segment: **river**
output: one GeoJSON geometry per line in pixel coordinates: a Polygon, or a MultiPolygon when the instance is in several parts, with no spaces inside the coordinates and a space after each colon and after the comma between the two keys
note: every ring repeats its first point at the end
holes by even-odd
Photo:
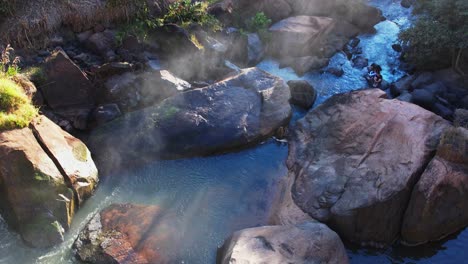
{"type": "MultiPolygon", "coordinates": [[[[174,263],[191,263],[200,264],[215,263],[216,250],[231,233],[237,230],[266,224],[276,184],[288,172],[285,165],[288,149],[287,144],[271,139],[253,148],[234,153],[210,157],[168,161],[157,161],[129,172],[104,177],[94,196],[88,200],[75,216],[71,229],[65,236],[65,242],[51,249],[32,249],[25,246],[17,234],[9,230],[0,216],[0,264],[44,263],[51,264],[78,262],[72,257],[71,246],[79,232],[95,213],[112,203],[134,203],[158,205],[178,220],[173,223],[183,239],[175,241],[169,254],[174,255],[174,263]]],[[[466,247],[468,243],[468,231],[465,230],[441,242],[410,248],[397,245],[385,250],[362,249],[347,244],[348,253],[352,263],[466,263],[468,258],[466,247]]],[[[388,0],[372,0],[372,4],[382,9],[387,20],[376,25],[377,33],[359,36],[364,58],[382,65],[384,78],[390,82],[396,80],[405,74],[398,67],[398,53],[391,48],[391,44],[395,43],[400,29],[409,25],[410,10],[402,9],[398,1],[388,0]]],[[[308,80],[318,91],[317,106],[332,95],[362,88],[365,84],[361,70],[355,69],[343,54],[339,53],[332,58],[330,66],[341,66],[346,74],[339,78],[327,73],[309,73],[300,78],[289,68],[279,69],[277,61],[268,59],[263,61],[257,66],[286,80],[301,79],[308,80]]],[[[296,109],[293,121],[303,116],[306,112],[296,109]]]]}

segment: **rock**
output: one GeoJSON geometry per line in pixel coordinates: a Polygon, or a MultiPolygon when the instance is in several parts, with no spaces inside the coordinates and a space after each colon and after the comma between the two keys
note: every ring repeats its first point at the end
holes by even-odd
{"type": "Polygon", "coordinates": [[[87,39],[85,40],[85,44],[87,48],[91,50],[97,54],[103,57],[105,57],[109,56],[109,52],[113,51],[116,47],[116,41],[114,33],[108,30],[101,32],[97,32],[93,34],[87,39]]]}
{"type": "Polygon", "coordinates": [[[327,0],[310,0],[306,1],[296,0],[291,0],[290,3],[293,10],[293,14],[298,15],[321,16],[325,15],[334,18],[348,22],[366,31],[372,30],[374,25],[380,22],[384,19],[380,10],[374,7],[372,7],[362,2],[357,1],[327,0]]]}
{"type": "Polygon", "coordinates": [[[292,130],[289,142],[290,150],[287,164],[290,172],[296,179],[291,191],[294,202],[305,212],[315,219],[327,224],[343,238],[362,245],[381,246],[390,245],[399,235],[402,218],[411,193],[411,189],[435,151],[441,132],[449,124],[441,118],[415,105],[395,100],[386,100],[384,92],[378,89],[370,89],[334,96],[300,120],[292,130]]]}
{"type": "Polygon", "coordinates": [[[265,51],[264,50],[263,44],[258,34],[256,33],[251,33],[247,35],[248,49],[248,54],[247,56],[248,60],[247,65],[249,66],[253,66],[257,64],[263,59],[265,51]]]}
{"type": "Polygon", "coordinates": [[[327,72],[337,77],[342,77],[344,75],[344,71],[342,67],[332,67],[327,69],[326,68],[326,72],[327,72]]]}
{"type": "Polygon", "coordinates": [[[415,0],[402,0],[401,2],[401,6],[405,8],[408,8],[412,6],[415,2],[415,0]]]}
{"type": "Polygon", "coordinates": [[[464,109],[456,109],[454,113],[454,126],[457,127],[462,127],[468,129],[468,110],[464,109]]]}
{"type": "Polygon", "coordinates": [[[430,84],[433,80],[433,74],[429,72],[425,72],[420,74],[419,74],[411,84],[411,86],[413,89],[417,89],[425,85],[430,84]]]}
{"type": "Polygon", "coordinates": [[[159,71],[149,71],[142,73],[126,73],[122,75],[118,75],[111,78],[106,81],[105,86],[104,102],[108,102],[117,103],[121,109],[125,111],[132,110],[148,106],[154,105],[169,97],[186,90],[191,89],[191,85],[187,82],[174,76],[173,74],[166,70],[161,70],[159,71]]]}
{"type": "Polygon", "coordinates": [[[292,103],[305,109],[310,109],[313,105],[314,104],[317,97],[317,94],[314,88],[307,81],[303,80],[298,80],[294,81],[288,81],[287,83],[290,89],[291,95],[291,103],[292,103]]]}
{"type": "Polygon", "coordinates": [[[46,85],[42,86],[41,89],[44,98],[49,106],[54,110],[62,108],[66,108],[78,106],[92,106],[93,104],[92,93],[93,91],[91,83],[85,74],[75,63],[71,61],[62,49],[57,49],[47,60],[45,66],[46,85]]]}
{"type": "Polygon", "coordinates": [[[421,89],[416,89],[412,94],[412,102],[420,106],[430,110],[433,106],[435,102],[435,97],[433,93],[427,90],[421,89]]]}
{"type": "Polygon", "coordinates": [[[356,37],[354,38],[353,38],[349,41],[348,45],[352,48],[356,48],[359,44],[360,43],[360,39],[356,37]]]}
{"type": "Polygon", "coordinates": [[[105,79],[115,75],[121,75],[125,73],[133,71],[134,69],[133,65],[127,62],[113,62],[109,63],[106,63],[100,66],[93,68],[92,71],[98,78],[105,79]]]}
{"type": "Polygon", "coordinates": [[[170,263],[171,259],[168,252],[170,249],[167,244],[167,240],[177,238],[179,233],[174,226],[174,220],[175,216],[171,214],[164,214],[158,206],[151,206],[131,204],[113,204],[96,214],[81,232],[78,237],[73,246],[76,257],[80,260],[87,263],[115,263],[119,264],[130,263],[138,264],[159,263],[170,263]]]}
{"type": "Polygon", "coordinates": [[[353,65],[353,67],[358,69],[362,69],[368,66],[369,64],[368,59],[361,56],[358,56],[352,59],[353,65]]]}
{"type": "Polygon", "coordinates": [[[141,49],[141,45],[137,37],[132,35],[127,35],[122,41],[122,47],[127,50],[132,52],[136,52],[140,50],[141,49]]]}
{"type": "Polygon", "coordinates": [[[349,262],[344,246],[337,234],[331,230],[326,225],[319,223],[310,222],[294,226],[266,226],[241,230],[233,234],[224,244],[218,253],[218,264],[241,263],[256,264],[267,263],[272,264],[293,263],[297,264],[316,263],[344,264],[349,262]]]}
{"type": "Polygon", "coordinates": [[[392,49],[397,52],[402,52],[403,50],[402,46],[399,44],[392,44],[392,49]]]}
{"type": "Polygon", "coordinates": [[[297,16],[282,20],[276,23],[269,28],[269,32],[271,32],[271,40],[269,44],[269,52],[275,56],[280,58],[284,56],[297,57],[301,57],[315,55],[320,50],[327,35],[333,30],[335,23],[333,19],[325,17],[305,16],[297,16]]]}
{"type": "Polygon", "coordinates": [[[92,118],[98,127],[99,126],[115,119],[120,116],[121,116],[121,112],[117,104],[108,104],[107,105],[103,105],[99,106],[93,111],[92,118]]]}
{"type": "Polygon", "coordinates": [[[91,154],[84,143],[61,129],[46,117],[40,116],[33,121],[31,125],[34,134],[39,141],[46,152],[51,154],[53,160],[59,168],[59,170],[65,173],[65,181],[70,184],[75,193],[79,207],[87,198],[91,196],[99,180],[97,169],[91,157],[91,154]]]}
{"type": "Polygon", "coordinates": [[[287,124],[291,115],[291,108],[289,104],[290,94],[288,87],[281,79],[256,68],[243,69],[239,74],[207,87],[195,89],[177,94],[152,107],[130,113],[99,128],[93,132],[90,138],[90,144],[101,162],[102,167],[112,164],[126,164],[151,161],[160,158],[174,158],[207,155],[247,146],[264,139],[275,133],[278,128],[287,124]]]}
{"type": "Polygon", "coordinates": [[[436,114],[444,118],[444,119],[451,120],[453,115],[453,111],[451,109],[444,105],[440,103],[436,102],[432,107],[432,111],[436,114]]]}
{"type": "Polygon", "coordinates": [[[445,93],[447,90],[446,86],[441,82],[439,81],[432,83],[422,86],[420,86],[420,89],[423,89],[435,95],[445,93]]]}
{"type": "Polygon", "coordinates": [[[24,241],[29,245],[35,247],[50,247],[63,241],[63,234],[70,226],[75,211],[85,199],[91,195],[98,181],[96,168],[85,145],[78,140],[62,130],[47,118],[41,116],[34,120],[30,128],[18,129],[0,133],[0,199],[0,207],[2,214],[10,225],[20,233],[24,241]]]}
{"type": "Polygon", "coordinates": [[[93,31],[91,30],[87,30],[89,31],[85,31],[81,33],[77,34],[77,38],[80,43],[84,43],[90,38],[93,33],[93,31]]]}
{"type": "Polygon", "coordinates": [[[298,76],[302,76],[308,72],[312,71],[313,70],[317,70],[327,66],[329,63],[329,59],[316,57],[317,56],[308,56],[304,57],[286,57],[281,60],[280,65],[282,67],[290,66],[297,74],[298,76]]]}
{"type": "Polygon", "coordinates": [[[405,91],[396,98],[397,99],[401,101],[407,102],[410,103],[414,100],[413,99],[411,93],[407,92],[408,91],[405,91]]]}
{"type": "Polygon", "coordinates": [[[447,129],[444,133],[436,156],[429,164],[413,190],[408,208],[406,211],[402,227],[402,240],[407,244],[413,245],[441,239],[460,230],[468,225],[468,130],[460,127],[447,129]]]}
{"type": "Polygon", "coordinates": [[[390,87],[390,91],[393,96],[398,96],[404,93],[411,91],[411,84],[414,80],[416,78],[412,75],[410,75],[402,78],[396,82],[391,84],[390,87]]]}

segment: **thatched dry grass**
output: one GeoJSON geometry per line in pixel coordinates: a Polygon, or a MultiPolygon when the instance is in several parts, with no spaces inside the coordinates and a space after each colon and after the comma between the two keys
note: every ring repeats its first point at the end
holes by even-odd
{"type": "MultiPolygon", "coordinates": [[[[111,5],[106,2],[111,1],[93,0],[16,0],[17,4],[15,12],[8,18],[1,22],[0,27],[0,43],[10,43],[15,47],[40,47],[47,44],[47,36],[63,26],[69,27],[76,32],[80,32],[88,29],[97,24],[106,24],[112,22],[128,20],[135,16],[138,10],[137,5],[139,0],[125,0],[125,4],[115,5],[111,5]]],[[[160,15],[173,0],[140,0],[147,2],[152,14],[160,15]]]]}

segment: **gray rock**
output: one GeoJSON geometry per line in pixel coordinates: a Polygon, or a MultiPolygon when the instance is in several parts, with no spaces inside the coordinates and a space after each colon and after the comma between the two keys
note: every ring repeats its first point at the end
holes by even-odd
{"type": "Polygon", "coordinates": [[[218,253],[218,264],[242,263],[249,264],[260,264],[264,263],[275,264],[292,263],[299,264],[318,263],[341,264],[349,263],[345,248],[338,235],[322,223],[309,222],[294,226],[268,226],[246,229],[234,233],[224,244],[218,253]]]}
{"type": "Polygon", "coordinates": [[[291,108],[289,104],[290,92],[283,80],[258,69],[251,68],[242,70],[239,74],[220,82],[204,88],[199,88],[176,94],[157,105],[129,113],[93,131],[90,140],[90,145],[100,160],[104,171],[106,166],[115,167],[115,164],[122,164],[144,162],[162,158],[169,158],[186,157],[216,153],[247,146],[264,139],[275,133],[277,129],[287,124],[291,115],[291,108]]]}
{"type": "Polygon", "coordinates": [[[251,66],[258,64],[263,58],[265,53],[263,44],[258,34],[254,33],[251,33],[247,35],[248,47],[248,65],[251,66]]]}
{"type": "Polygon", "coordinates": [[[423,86],[429,84],[434,80],[433,75],[433,74],[429,72],[426,72],[419,74],[411,84],[411,87],[414,89],[418,89],[423,86]]]}
{"type": "Polygon", "coordinates": [[[98,32],[93,34],[87,39],[85,41],[85,45],[91,50],[97,54],[101,55],[103,57],[109,57],[109,53],[113,51],[116,47],[116,41],[114,33],[111,31],[107,30],[103,32],[98,32]]]}
{"type": "Polygon", "coordinates": [[[354,69],[355,68],[362,69],[368,66],[369,64],[368,59],[361,56],[358,56],[352,59],[354,69]]]}
{"type": "Polygon", "coordinates": [[[404,92],[397,97],[398,100],[406,102],[410,102],[409,103],[413,101],[411,93],[404,91],[406,92],[404,92]]]}
{"type": "Polygon", "coordinates": [[[414,80],[416,78],[412,75],[408,76],[406,76],[402,78],[396,82],[390,85],[390,91],[393,96],[398,96],[403,93],[405,92],[409,92],[411,89],[411,84],[414,80]]]}
{"type": "Polygon", "coordinates": [[[93,121],[95,121],[98,126],[104,124],[113,120],[120,116],[121,116],[121,112],[117,104],[109,104],[105,105],[102,105],[97,107],[93,112],[92,117],[93,121]]]}
{"type": "Polygon", "coordinates": [[[412,102],[418,105],[427,109],[432,109],[436,99],[434,93],[431,92],[427,90],[421,89],[416,89],[412,94],[412,102]]]}
{"type": "Polygon", "coordinates": [[[312,71],[313,70],[317,70],[327,66],[329,63],[329,59],[325,58],[321,58],[314,56],[308,56],[304,57],[284,57],[280,62],[280,66],[284,67],[287,66],[291,67],[296,72],[298,76],[302,76],[308,72],[312,71]]]}
{"type": "Polygon", "coordinates": [[[454,113],[454,126],[458,127],[462,127],[468,129],[468,110],[464,109],[456,109],[454,113]]]}
{"type": "Polygon", "coordinates": [[[292,103],[305,109],[310,109],[313,105],[314,104],[317,97],[317,94],[315,90],[310,83],[304,80],[296,80],[292,81],[288,81],[287,83],[290,89],[291,93],[291,103],[292,103]]]}

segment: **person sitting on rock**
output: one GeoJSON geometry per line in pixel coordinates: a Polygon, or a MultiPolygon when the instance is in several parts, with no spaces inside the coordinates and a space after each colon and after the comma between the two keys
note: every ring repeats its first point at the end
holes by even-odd
{"type": "Polygon", "coordinates": [[[380,70],[376,70],[376,73],[374,77],[373,78],[373,85],[371,85],[375,88],[381,88],[382,86],[383,77],[382,76],[380,72],[380,70]]]}

